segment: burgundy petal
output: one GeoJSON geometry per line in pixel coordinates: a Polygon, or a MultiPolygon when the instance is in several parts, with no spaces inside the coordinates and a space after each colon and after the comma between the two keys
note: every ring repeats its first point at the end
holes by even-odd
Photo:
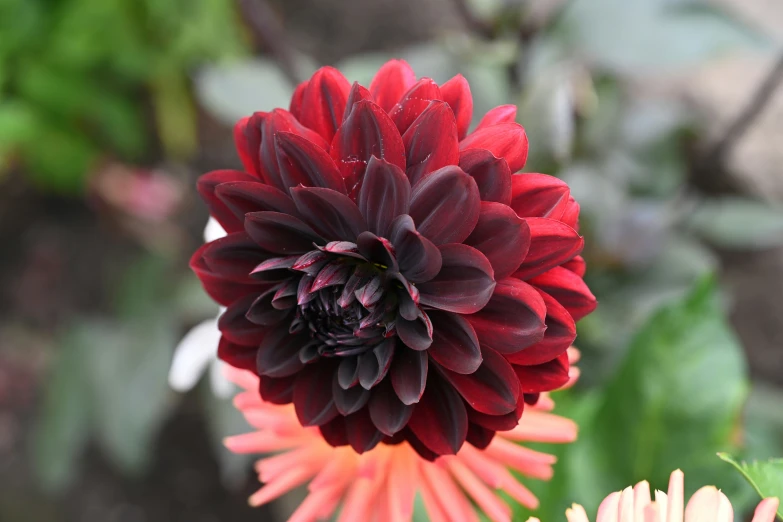
{"type": "Polygon", "coordinates": [[[358,198],[358,206],[368,225],[370,232],[385,237],[392,222],[399,215],[407,214],[410,206],[411,188],[405,172],[395,165],[372,155],[368,163],[358,198]]]}
{"type": "Polygon", "coordinates": [[[233,131],[234,140],[236,149],[244,168],[246,172],[260,179],[260,165],[259,150],[261,139],[260,129],[247,126],[252,117],[243,117],[235,125],[233,131]]]}
{"type": "Polygon", "coordinates": [[[528,151],[528,139],[522,126],[516,123],[500,123],[478,129],[466,137],[460,144],[461,151],[473,148],[486,149],[499,158],[505,159],[512,173],[521,169],[526,162],[528,151]]]}
{"type": "Polygon", "coordinates": [[[363,258],[373,263],[381,266],[384,270],[389,269],[395,272],[398,270],[394,247],[390,241],[384,238],[380,238],[371,232],[366,231],[361,233],[357,239],[357,246],[363,258]]]}
{"type": "Polygon", "coordinates": [[[419,286],[421,304],[443,310],[464,314],[471,314],[479,311],[489,302],[495,287],[492,268],[486,257],[477,250],[469,246],[460,244],[447,244],[440,247],[442,259],[442,268],[435,278],[419,286]]]}
{"type": "Polygon", "coordinates": [[[309,340],[307,334],[290,335],[285,328],[274,328],[263,340],[258,348],[257,369],[257,374],[276,378],[292,376],[301,370],[303,366],[298,353],[300,348],[309,340]]]}
{"type": "Polygon", "coordinates": [[[215,189],[215,195],[234,215],[244,226],[244,217],[246,213],[261,211],[271,211],[289,214],[296,214],[296,208],[291,199],[287,194],[276,188],[256,181],[238,181],[219,184],[215,189]]]}
{"type": "Polygon", "coordinates": [[[565,385],[569,379],[569,365],[567,353],[564,353],[551,361],[537,365],[527,366],[518,365],[513,367],[520,382],[521,388],[524,393],[537,393],[555,390],[565,385]]]}
{"type": "Polygon", "coordinates": [[[257,325],[266,326],[270,326],[277,325],[291,313],[290,309],[277,309],[272,302],[275,292],[271,290],[266,292],[253,301],[251,305],[246,310],[246,317],[248,321],[257,325]]]}
{"type": "Polygon", "coordinates": [[[418,315],[416,319],[412,320],[408,320],[400,315],[397,319],[396,324],[397,335],[404,344],[413,350],[421,351],[429,348],[433,341],[433,326],[427,314],[418,308],[418,315]]]}
{"type": "Polygon", "coordinates": [[[381,382],[388,372],[392,361],[396,345],[396,341],[393,337],[385,340],[371,351],[364,354],[359,357],[358,368],[359,384],[365,389],[369,390],[381,382]]]}
{"type": "Polygon", "coordinates": [[[466,441],[470,444],[480,450],[486,449],[494,438],[496,432],[494,430],[490,430],[470,421],[466,441]]]}
{"type": "Polygon", "coordinates": [[[332,393],[334,398],[335,406],[341,415],[346,416],[356,412],[365,406],[370,399],[371,392],[359,386],[356,386],[346,389],[340,386],[337,374],[335,374],[332,384],[332,393]]]}
{"type": "Polygon", "coordinates": [[[516,105],[502,105],[492,109],[485,114],[477,126],[475,131],[497,124],[514,122],[517,114],[517,109],[516,105]]]}
{"type": "Polygon", "coordinates": [[[533,285],[550,295],[566,308],[576,322],[595,310],[598,303],[581,276],[563,267],[556,267],[528,281],[533,285]]]}
{"type": "Polygon", "coordinates": [[[580,207],[579,205],[572,196],[570,196],[565,210],[563,214],[560,218],[561,221],[570,226],[579,232],[579,217],[580,207]]]}
{"type": "Polygon", "coordinates": [[[343,117],[343,121],[347,120],[356,103],[365,100],[373,101],[371,93],[364,87],[357,82],[354,82],[349,92],[343,117]]]}
{"type": "Polygon", "coordinates": [[[546,317],[546,331],[542,340],[520,352],[508,355],[509,362],[516,365],[532,365],[546,363],[563,354],[576,338],[576,329],[574,321],[568,311],[551,296],[539,290],[539,293],[545,302],[547,310],[546,317]]]}
{"type": "Polygon", "coordinates": [[[325,441],[332,446],[335,447],[345,446],[349,444],[348,434],[346,428],[346,420],[341,416],[339,416],[327,423],[319,426],[319,430],[325,441]]]}
{"type": "Polygon", "coordinates": [[[504,415],[516,410],[518,400],[520,392],[520,382],[512,367],[505,358],[495,351],[485,346],[482,350],[483,362],[477,370],[470,374],[463,374],[447,370],[442,371],[444,376],[472,408],[481,413],[492,415],[504,415]]]}
{"type": "Polygon", "coordinates": [[[429,315],[433,326],[433,335],[432,344],[428,351],[429,356],[442,367],[460,374],[470,374],[476,371],[482,363],[482,356],[478,338],[473,328],[465,318],[457,314],[447,312],[431,311],[429,315]]]}
{"type": "Polygon", "coordinates": [[[305,366],[297,376],[293,394],[293,401],[298,420],[302,426],[312,426],[323,425],[339,415],[331,393],[324,393],[325,390],[331,390],[333,374],[336,369],[334,364],[322,362],[305,366]]]}
{"type": "Polygon", "coordinates": [[[399,398],[403,403],[408,405],[418,403],[424,391],[427,382],[428,370],[428,357],[426,352],[422,351],[416,351],[400,347],[395,355],[390,371],[391,381],[395,392],[399,398]]]}
{"type": "Polygon", "coordinates": [[[383,434],[376,429],[371,419],[367,407],[355,413],[345,417],[346,429],[346,433],[350,444],[354,451],[360,454],[373,449],[383,438],[383,434]]]}
{"type": "Polygon", "coordinates": [[[407,91],[393,108],[388,112],[402,136],[416,119],[427,107],[430,101],[442,99],[441,91],[435,82],[429,78],[422,78],[407,91]]]}
{"type": "Polygon", "coordinates": [[[281,213],[264,211],[250,213],[245,216],[245,229],[250,237],[263,249],[274,253],[286,255],[297,254],[303,254],[313,249],[313,242],[324,242],[314,231],[299,219],[290,215],[281,213]]]}
{"type": "Polygon", "coordinates": [[[416,81],[416,76],[408,63],[403,60],[390,60],[383,65],[376,74],[370,84],[370,92],[378,105],[388,112],[392,109],[402,96],[416,81]]]}
{"type": "Polygon", "coordinates": [[[344,389],[348,389],[359,383],[358,366],[358,356],[348,356],[342,358],[339,365],[337,374],[338,380],[338,384],[344,389]]]}
{"type": "MultiPolygon", "coordinates": [[[[486,429],[494,431],[508,431],[517,427],[519,423],[521,413],[519,409],[515,411],[502,415],[489,415],[478,412],[468,406],[467,410],[470,423],[474,423],[481,426],[486,429]]],[[[524,403],[520,399],[519,403],[524,407],[524,403]]]]}
{"type": "Polygon", "coordinates": [[[234,367],[247,370],[252,372],[256,372],[256,365],[257,345],[246,346],[230,342],[226,337],[221,337],[218,347],[217,355],[219,359],[234,367]]]}
{"type": "Polygon", "coordinates": [[[431,241],[417,232],[412,218],[408,215],[401,215],[394,220],[390,227],[388,236],[394,247],[401,273],[412,283],[420,283],[428,281],[437,275],[442,266],[442,259],[440,251],[431,241]]]}
{"type": "Polygon", "coordinates": [[[556,177],[543,174],[529,173],[512,175],[512,199],[510,206],[522,217],[545,217],[560,220],[568,204],[570,193],[568,185],[556,177]]]}
{"type": "Polygon", "coordinates": [[[289,111],[295,118],[300,119],[302,112],[302,106],[304,98],[304,94],[307,87],[309,83],[309,79],[298,84],[293,93],[289,108],[289,111]]]}
{"type": "Polygon", "coordinates": [[[357,206],[348,196],[329,189],[309,187],[297,187],[291,189],[291,193],[298,210],[308,224],[318,233],[329,240],[355,241],[359,234],[367,229],[367,225],[357,206]]]}
{"type": "Polygon", "coordinates": [[[357,288],[354,294],[356,298],[365,308],[370,309],[383,298],[384,292],[381,279],[378,275],[369,279],[365,285],[357,288]]]}
{"type": "Polygon", "coordinates": [[[282,283],[273,296],[271,303],[273,307],[279,310],[291,309],[297,305],[297,293],[299,282],[296,278],[293,277],[282,283]]]}
{"type": "Polygon", "coordinates": [[[581,277],[585,276],[586,268],[586,262],[582,256],[575,256],[574,258],[561,265],[563,267],[581,277]]]}
{"type": "Polygon", "coordinates": [[[477,334],[482,346],[487,346],[503,354],[516,353],[533,345],[543,339],[545,327],[546,306],[544,300],[535,289],[526,283],[513,278],[507,278],[498,282],[494,294],[487,305],[479,312],[467,317],[477,334]]]}
{"type": "Polygon", "coordinates": [[[478,223],[469,237],[465,240],[465,244],[472,246],[483,253],[493,266],[495,279],[499,280],[509,276],[517,270],[526,256],[531,242],[531,233],[526,221],[518,217],[512,209],[505,205],[498,203],[482,202],[478,223]]]}
{"type": "Polygon", "coordinates": [[[210,213],[221,225],[228,233],[237,232],[243,230],[243,220],[238,218],[232,210],[220,199],[216,193],[217,187],[222,184],[231,182],[242,181],[261,186],[263,186],[257,179],[243,172],[231,170],[220,170],[210,172],[201,176],[197,183],[197,190],[209,209],[210,213]]]}
{"type": "Polygon", "coordinates": [[[458,139],[463,139],[466,135],[470,124],[472,120],[473,106],[473,101],[468,81],[459,73],[441,86],[442,100],[448,103],[454,113],[456,121],[458,134],[458,139]]]}
{"type": "Polygon", "coordinates": [[[289,270],[300,257],[297,255],[292,256],[280,257],[273,257],[262,262],[253,269],[250,274],[254,279],[262,281],[281,281],[289,278],[293,275],[289,270]]]}
{"type": "Polygon", "coordinates": [[[240,282],[250,282],[250,274],[256,266],[269,258],[270,254],[261,250],[247,234],[242,232],[236,232],[207,244],[203,251],[203,260],[211,273],[224,279],[240,282]]]}
{"type": "Polygon", "coordinates": [[[404,428],[408,422],[414,410],[413,406],[402,403],[394,392],[391,384],[388,379],[372,390],[372,397],[368,406],[370,418],[377,429],[384,434],[388,436],[393,436],[404,428]]]}
{"type": "Polygon", "coordinates": [[[293,133],[285,132],[279,132],[276,136],[277,159],[282,181],[286,187],[294,187],[299,186],[328,188],[346,194],[345,184],[333,160],[325,150],[304,138],[293,133]]]}
{"type": "Polygon", "coordinates": [[[293,401],[294,389],[296,381],[296,376],[281,378],[274,378],[266,376],[259,376],[259,391],[262,399],[267,402],[280,405],[288,405],[293,401]]]}
{"type": "Polygon", "coordinates": [[[411,125],[402,137],[406,152],[407,163],[406,172],[413,186],[427,174],[448,165],[456,165],[459,160],[459,147],[455,117],[448,104],[442,101],[432,101],[429,105],[411,125]]]}
{"type": "Polygon", "coordinates": [[[351,86],[342,74],[336,68],[326,66],[319,69],[310,79],[302,95],[301,109],[298,118],[303,125],[315,131],[327,141],[331,141],[342,121],[349,91],[351,86]]]}
{"type": "Polygon", "coordinates": [[[254,281],[249,276],[240,281],[235,278],[229,278],[213,271],[206,263],[204,259],[204,253],[211,247],[212,243],[203,244],[192,256],[189,263],[190,267],[198,277],[208,295],[221,305],[228,306],[238,299],[249,294],[257,295],[269,288],[270,284],[254,281]]]}
{"type": "Polygon", "coordinates": [[[475,227],[479,217],[481,202],[476,181],[457,166],[447,166],[429,174],[414,186],[411,197],[410,214],[414,221],[418,232],[437,245],[448,243],[460,243],[468,237],[475,227]]]}
{"type": "Polygon", "coordinates": [[[344,179],[349,195],[355,198],[360,189],[367,165],[371,157],[375,156],[402,169],[406,168],[405,151],[402,139],[395,125],[383,109],[369,100],[356,102],[352,111],[335,136],[332,142],[330,153],[344,179]]]}
{"type": "Polygon", "coordinates": [[[408,425],[419,440],[432,451],[440,455],[456,454],[464,442],[467,435],[468,418],[462,399],[452,387],[434,374],[430,373],[425,391],[416,407],[408,425]]]}
{"type": "Polygon", "coordinates": [[[468,149],[460,152],[459,166],[476,181],[482,201],[491,201],[508,205],[511,201],[512,193],[512,175],[507,163],[504,159],[495,157],[490,151],[482,149],[468,149]]]}
{"type": "Polygon", "coordinates": [[[559,221],[546,218],[526,218],[531,234],[531,243],[527,256],[514,276],[526,280],[541,274],[568,261],[581,252],[584,244],[583,238],[571,227],[559,221]]]}
{"type": "Polygon", "coordinates": [[[245,314],[254,301],[256,296],[251,294],[231,304],[220,317],[218,323],[218,327],[226,340],[232,343],[245,346],[254,346],[254,350],[261,343],[269,329],[269,328],[252,323],[245,318],[245,314]]]}

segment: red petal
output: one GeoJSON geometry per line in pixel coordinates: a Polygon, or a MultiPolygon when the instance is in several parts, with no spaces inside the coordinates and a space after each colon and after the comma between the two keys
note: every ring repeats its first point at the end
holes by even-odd
{"type": "Polygon", "coordinates": [[[210,172],[201,176],[198,180],[197,185],[197,190],[209,209],[210,214],[215,218],[228,233],[243,231],[243,219],[239,219],[234,212],[221,201],[216,193],[217,186],[224,183],[241,181],[256,184],[261,186],[257,179],[250,175],[240,171],[230,170],[220,170],[210,172]]]}
{"type": "Polygon", "coordinates": [[[370,101],[360,101],[355,104],[351,113],[337,133],[332,142],[330,153],[343,177],[349,194],[354,198],[360,188],[367,164],[372,156],[382,159],[403,169],[406,165],[403,141],[393,122],[381,107],[370,101]]]}
{"type": "Polygon", "coordinates": [[[257,345],[249,346],[245,346],[233,343],[223,336],[219,342],[217,355],[219,359],[236,368],[244,369],[252,372],[256,372],[256,363],[257,345]]]}
{"type": "Polygon", "coordinates": [[[442,99],[441,92],[436,83],[431,78],[422,78],[406,92],[395,106],[388,112],[402,136],[411,125],[428,106],[430,101],[442,99]]]}
{"type": "Polygon", "coordinates": [[[433,326],[433,335],[432,344],[428,351],[429,356],[442,367],[459,374],[470,374],[476,372],[482,362],[481,350],[478,338],[473,328],[467,320],[460,315],[446,312],[430,311],[429,313],[433,326]]]}
{"type": "Polygon", "coordinates": [[[298,84],[292,96],[289,111],[295,118],[300,119],[302,112],[302,106],[304,98],[304,94],[307,87],[309,83],[309,79],[298,84]]]}
{"type": "Polygon", "coordinates": [[[408,425],[416,437],[428,448],[439,455],[456,454],[463,444],[467,435],[467,428],[468,422],[466,409],[461,398],[450,384],[431,373],[424,394],[416,407],[408,425]]]}
{"type": "Polygon", "coordinates": [[[393,436],[404,428],[408,422],[413,412],[414,407],[401,402],[393,391],[391,383],[387,379],[377,387],[373,389],[368,408],[370,417],[376,428],[387,436],[393,436]]]}
{"type": "Polygon", "coordinates": [[[239,120],[234,127],[234,137],[235,147],[246,172],[252,174],[261,179],[260,166],[259,150],[261,139],[260,129],[253,127],[247,127],[251,117],[246,117],[239,120]]]}
{"type": "Polygon", "coordinates": [[[343,117],[343,121],[347,120],[356,103],[364,100],[373,101],[372,96],[368,90],[357,82],[354,82],[349,92],[343,117]]]}
{"type": "Polygon", "coordinates": [[[573,272],[582,278],[585,274],[586,270],[586,262],[582,256],[577,256],[562,265],[562,267],[573,272]]]}
{"type": "Polygon", "coordinates": [[[341,175],[329,154],[323,149],[304,138],[295,134],[286,132],[279,132],[276,136],[276,147],[278,155],[278,164],[283,184],[287,187],[294,187],[299,186],[328,188],[342,193],[346,193],[345,185],[341,175]]]}
{"type": "Polygon", "coordinates": [[[514,276],[524,280],[528,280],[568,261],[581,252],[584,244],[583,238],[571,227],[559,221],[546,218],[525,218],[531,230],[531,244],[526,257],[519,269],[514,276]]]}
{"type": "Polygon", "coordinates": [[[358,196],[358,206],[368,225],[370,232],[385,237],[393,220],[398,216],[408,213],[410,205],[411,189],[408,179],[403,170],[397,166],[372,156],[368,163],[363,183],[358,196]]]}
{"type": "Polygon", "coordinates": [[[505,160],[501,158],[496,158],[489,150],[479,149],[468,149],[460,153],[459,166],[476,181],[482,201],[498,202],[507,205],[511,203],[512,191],[511,172],[505,160]]]}
{"type": "Polygon", "coordinates": [[[502,105],[492,109],[485,114],[477,126],[475,131],[497,124],[514,122],[517,114],[517,107],[514,105],[502,105]]]}
{"type": "Polygon", "coordinates": [[[355,241],[359,234],[367,230],[367,225],[361,213],[355,203],[346,195],[329,189],[308,187],[297,187],[291,189],[291,194],[299,212],[307,223],[317,232],[329,240],[355,241]]]}
{"type": "Polygon", "coordinates": [[[476,226],[470,236],[465,240],[465,244],[472,246],[483,253],[493,266],[495,279],[499,280],[509,276],[517,270],[527,254],[531,240],[530,230],[526,222],[517,216],[515,212],[507,206],[499,203],[482,202],[479,218],[476,226]]]}
{"type": "Polygon", "coordinates": [[[459,160],[459,147],[455,117],[448,104],[442,101],[432,101],[405,133],[402,138],[407,154],[406,158],[407,163],[406,172],[413,186],[427,174],[448,165],[456,165],[459,160]]]}
{"type": "Polygon", "coordinates": [[[249,282],[249,275],[258,264],[270,258],[270,254],[259,248],[248,235],[242,232],[236,232],[208,243],[202,251],[203,260],[210,273],[223,279],[241,282],[249,282]]]}
{"type": "Polygon", "coordinates": [[[270,284],[257,282],[248,277],[241,281],[237,281],[220,274],[214,272],[206,263],[204,259],[204,253],[210,247],[211,243],[208,243],[199,248],[192,256],[189,264],[191,269],[195,272],[209,296],[223,306],[227,306],[246,295],[251,294],[257,295],[269,288],[270,284]]]}
{"type": "Polygon", "coordinates": [[[283,378],[274,378],[266,376],[259,376],[259,392],[263,400],[272,404],[285,405],[290,404],[293,400],[293,395],[296,378],[295,376],[283,378]]]}
{"type": "Polygon", "coordinates": [[[293,396],[293,401],[298,420],[302,426],[315,426],[325,424],[334,418],[339,414],[334,403],[332,394],[327,392],[331,390],[333,375],[335,370],[334,365],[319,361],[318,363],[307,365],[297,376],[293,396]]]}
{"type": "Polygon", "coordinates": [[[566,208],[563,214],[559,219],[573,228],[578,231],[579,229],[579,225],[578,221],[579,217],[580,207],[573,197],[571,196],[568,201],[566,208]]]}
{"type": "Polygon", "coordinates": [[[276,212],[254,212],[246,215],[245,224],[246,231],[256,244],[266,251],[284,255],[303,254],[313,250],[313,242],[324,242],[315,232],[299,219],[290,215],[276,212]]]}
{"type": "Polygon", "coordinates": [[[428,357],[426,352],[422,351],[416,351],[400,347],[395,354],[392,363],[390,374],[391,381],[396,394],[403,403],[409,405],[419,402],[426,386],[428,371],[428,357]]]}
{"type": "Polygon", "coordinates": [[[545,174],[525,173],[512,175],[512,199],[510,206],[522,217],[543,217],[560,220],[568,204],[570,193],[568,185],[560,179],[545,174]]]}
{"type": "Polygon", "coordinates": [[[298,118],[302,124],[316,132],[330,143],[342,121],[348,96],[351,85],[337,69],[327,66],[319,69],[310,79],[302,94],[301,111],[298,118]]]}
{"type": "Polygon", "coordinates": [[[429,281],[419,285],[420,297],[420,304],[442,310],[465,314],[472,314],[482,309],[489,301],[495,288],[495,283],[492,276],[493,272],[490,264],[484,255],[474,248],[461,244],[447,244],[440,247],[442,259],[442,268],[436,277],[429,281]]]}
{"type": "Polygon", "coordinates": [[[401,215],[394,220],[389,228],[388,236],[395,249],[400,270],[407,280],[413,283],[420,283],[428,281],[437,275],[442,266],[442,257],[439,249],[429,240],[416,231],[412,218],[408,215],[401,215]]]}
{"type": "Polygon", "coordinates": [[[597,303],[595,296],[591,293],[581,276],[563,267],[556,267],[528,281],[533,285],[550,295],[566,308],[576,322],[596,309],[597,303]]]}
{"type": "Polygon", "coordinates": [[[319,430],[325,441],[329,444],[334,447],[344,446],[349,444],[348,434],[346,428],[346,420],[341,415],[329,422],[323,425],[319,426],[319,430]]]}
{"type": "Polygon", "coordinates": [[[479,312],[467,317],[477,333],[482,346],[487,346],[503,354],[510,354],[524,350],[538,342],[544,337],[546,308],[545,302],[536,290],[528,284],[513,278],[507,278],[498,282],[494,294],[487,305],[479,312]]]}
{"type": "Polygon", "coordinates": [[[244,346],[252,346],[256,350],[258,346],[264,339],[269,328],[255,324],[247,320],[245,316],[248,309],[255,300],[257,296],[250,294],[232,303],[220,317],[218,323],[218,327],[225,339],[232,343],[244,346]]]}
{"type": "Polygon", "coordinates": [[[457,166],[447,166],[429,174],[413,187],[410,206],[410,215],[414,220],[418,232],[437,245],[448,243],[460,243],[466,239],[474,229],[479,218],[481,202],[477,186],[474,180],[457,166]]]}
{"type": "Polygon", "coordinates": [[[483,347],[481,351],[483,356],[483,363],[475,372],[465,375],[447,370],[443,370],[443,375],[460,394],[471,407],[477,411],[489,415],[503,415],[516,411],[520,388],[520,382],[512,367],[503,356],[489,348],[483,347]]]}
{"type": "Polygon", "coordinates": [[[522,126],[516,123],[501,123],[478,129],[466,137],[460,144],[460,151],[475,148],[488,150],[497,157],[505,159],[512,173],[521,169],[526,162],[528,151],[528,139],[522,126]]]}
{"type": "Polygon", "coordinates": [[[219,184],[215,189],[215,196],[232,212],[239,222],[244,223],[244,217],[246,213],[261,211],[271,211],[292,214],[296,214],[296,208],[291,199],[287,194],[276,188],[256,181],[238,181],[219,184]]]}
{"type": "Polygon", "coordinates": [[[377,104],[382,107],[384,111],[389,112],[400,99],[405,92],[416,82],[416,76],[408,63],[403,60],[390,60],[383,65],[376,74],[370,84],[370,91],[377,104]]]}
{"type": "Polygon", "coordinates": [[[257,370],[260,375],[277,378],[292,376],[301,370],[304,366],[299,357],[299,348],[309,340],[307,335],[290,335],[286,328],[273,328],[260,344],[258,349],[257,370]]]}
{"type": "Polygon", "coordinates": [[[474,423],[492,431],[508,431],[517,427],[521,416],[520,403],[523,408],[525,403],[520,400],[518,403],[518,410],[502,415],[489,415],[478,412],[469,407],[467,408],[468,416],[470,423],[474,423]]]}
{"type": "Polygon", "coordinates": [[[523,393],[537,393],[555,390],[561,387],[567,383],[569,379],[569,364],[567,354],[564,353],[551,361],[537,365],[527,366],[520,366],[518,365],[513,367],[520,382],[523,393]]]}
{"type": "Polygon", "coordinates": [[[534,365],[548,362],[564,353],[573,342],[576,336],[576,329],[575,324],[571,316],[563,306],[558,303],[555,299],[544,292],[538,291],[546,304],[547,311],[546,320],[546,331],[543,338],[540,342],[517,353],[512,354],[507,357],[512,364],[521,365],[534,365]]]}
{"type": "Polygon", "coordinates": [[[470,124],[472,120],[473,106],[473,102],[469,83],[460,73],[441,86],[442,100],[448,103],[454,113],[456,121],[458,134],[458,139],[463,139],[466,135],[470,124]]]}

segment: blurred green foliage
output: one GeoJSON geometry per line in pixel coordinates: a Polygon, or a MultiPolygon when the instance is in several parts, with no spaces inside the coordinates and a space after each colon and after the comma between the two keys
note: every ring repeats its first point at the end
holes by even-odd
{"type": "MultiPolygon", "coordinates": [[[[779,499],[783,499],[783,459],[772,459],[765,461],[739,462],[728,454],[720,452],[719,457],[723,460],[731,464],[752,486],[762,498],[775,497],[779,499]]],[[[783,521],[783,507],[779,507],[777,513],[779,518],[783,521]]]]}
{"type": "Polygon", "coordinates": [[[196,145],[196,113],[191,101],[188,75],[197,65],[242,53],[244,48],[241,29],[231,0],[0,0],[0,174],[18,159],[27,174],[44,189],[67,192],[78,191],[91,167],[104,155],[113,155],[130,163],[153,159],[157,136],[169,157],[182,158],[192,154],[196,145]]]}

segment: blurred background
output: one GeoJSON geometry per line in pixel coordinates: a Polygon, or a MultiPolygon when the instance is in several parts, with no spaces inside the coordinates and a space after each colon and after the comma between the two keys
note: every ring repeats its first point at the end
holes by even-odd
{"type": "Polygon", "coordinates": [[[197,176],[212,169],[238,167],[230,128],[240,116],[287,105],[293,86],[324,64],[337,65],[351,81],[367,82],[388,57],[407,58],[418,74],[442,82],[459,72],[470,80],[477,119],[492,106],[514,102],[532,143],[527,171],[549,172],[567,181],[581,206],[590,287],[599,300],[599,310],[580,323],[578,344],[584,353],[580,386],[559,398],[559,411],[580,421],[580,442],[557,451],[561,459],[551,484],[530,484],[542,498],[542,520],[564,520],[563,509],[575,500],[593,512],[605,494],[645,478],[664,490],[669,471],[684,468],[689,488],[714,483],[729,493],[741,520],[754,494],[714,453],[727,450],[748,459],[783,455],[783,108],[783,3],[769,0],[0,0],[0,501],[1,522],[226,522],[285,520],[293,499],[253,511],[244,499],[257,485],[249,459],[228,455],[220,446],[221,437],[250,429],[205,378],[188,393],[175,393],[166,381],[176,344],[191,327],[218,314],[186,264],[201,241],[207,214],[194,189],[197,176]]]}

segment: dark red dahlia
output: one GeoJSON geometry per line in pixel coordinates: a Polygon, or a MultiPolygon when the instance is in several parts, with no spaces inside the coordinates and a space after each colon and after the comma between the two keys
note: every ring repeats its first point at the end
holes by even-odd
{"type": "Polygon", "coordinates": [[[525,403],[567,382],[568,364],[565,352],[576,336],[574,322],[592,311],[597,303],[583,281],[582,239],[577,232],[578,207],[564,182],[544,174],[515,174],[526,162],[528,143],[513,106],[500,106],[486,114],[471,134],[472,100],[467,81],[459,75],[440,86],[427,77],[418,81],[405,61],[388,61],[367,88],[349,82],[336,69],[324,67],[296,89],[289,111],[258,112],[236,124],[235,140],[246,171],[214,171],[200,178],[198,189],[228,235],[197,250],[190,263],[212,298],[228,308],[220,320],[220,357],[231,365],[258,373],[262,398],[277,404],[293,403],[302,425],[317,426],[331,445],[349,445],[361,453],[380,443],[408,442],[426,459],[457,452],[465,441],[483,449],[497,431],[516,427],[525,403]]]}

